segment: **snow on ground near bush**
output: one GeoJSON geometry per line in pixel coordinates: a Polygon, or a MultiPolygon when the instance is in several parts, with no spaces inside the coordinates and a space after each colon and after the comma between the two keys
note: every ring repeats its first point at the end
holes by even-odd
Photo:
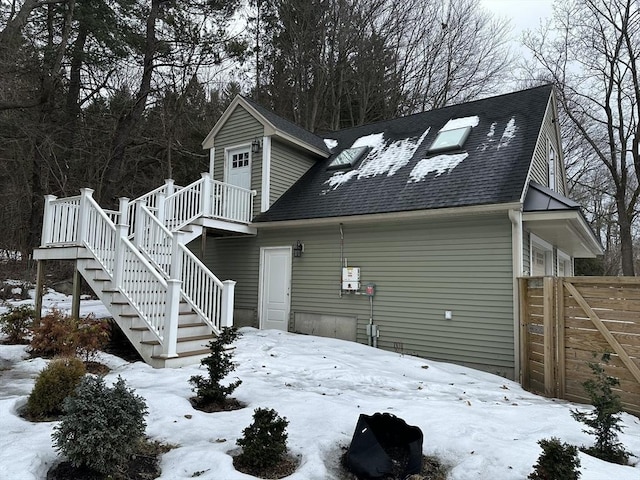
{"type": "MultiPolygon", "coordinates": [[[[529,474],[540,452],[537,440],[554,436],[574,445],[591,444],[593,440],[569,414],[576,404],[543,398],[522,390],[518,384],[493,375],[458,366],[400,355],[345,341],[266,330],[242,329],[242,337],[236,342],[235,358],[239,368],[231,375],[244,381],[233,395],[248,405],[242,410],[209,414],[194,410],[188,400],[193,394],[187,380],[193,375],[205,373],[197,366],[175,369],[155,370],[143,363],[130,364],[114,356],[102,354],[99,359],[113,370],[105,377],[109,384],[120,376],[146,400],[149,408],[147,432],[151,438],[177,446],[162,458],[162,479],[240,480],[254,478],[234,470],[229,452],[237,449],[235,442],[251,422],[254,409],[260,407],[273,408],[289,420],[288,445],[291,452],[300,458],[300,466],[290,480],[339,479],[339,458],[350,442],[359,413],[389,412],[422,429],[424,436],[423,453],[436,456],[450,468],[449,480],[521,480],[529,474]]],[[[0,372],[0,478],[15,480],[42,480],[50,466],[58,461],[50,439],[54,423],[30,423],[16,415],[33,387],[35,376],[47,365],[44,359],[29,359],[24,347],[0,345],[0,368],[11,368],[0,372]]],[[[609,464],[580,453],[582,480],[639,480],[640,464],[634,467],[609,464]]],[[[640,419],[624,413],[624,432],[619,436],[625,448],[640,456],[640,419]]],[[[70,309],[70,298],[50,292],[45,299],[47,306],[57,303],[58,308],[70,309]]],[[[82,312],[96,311],[96,316],[104,316],[104,307],[97,302],[83,301],[82,312]]]]}

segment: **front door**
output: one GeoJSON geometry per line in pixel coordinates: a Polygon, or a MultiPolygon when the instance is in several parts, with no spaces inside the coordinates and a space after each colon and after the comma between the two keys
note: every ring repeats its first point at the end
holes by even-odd
{"type": "MultiPolygon", "coordinates": [[[[250,149],[248,146],[229,150],[227,153],[225,176],[225,182],[229,184],[237,186],[247,190],[251,190],[251,158],[250,149]]],[[[247,203],[251,199],[243,195],[239,195],[238,192],[232,190],[225,195],[224,202],[224,215],[230,219],[242,218],[247,215],[242,214],[250,207],[247,203]]]]}
{"type": "Polygon", "coordinates": [[[262,247],[261,252],[260,289],[260,329],[276,329],[284,331],[288,331],[288,324],[290,307],[291,259],[291,247],[262,247]]]}

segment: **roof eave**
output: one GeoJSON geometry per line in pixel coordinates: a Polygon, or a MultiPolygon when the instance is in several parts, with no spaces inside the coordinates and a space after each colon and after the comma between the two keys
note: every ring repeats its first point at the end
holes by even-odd
{"type": "Polygon", "coordinates": [[[520,209],[522,205],[518,202],[497,204],[477,205],[458,207],[442,208],[368,214],[289,220],[257,222],[253,222],[251,226],[261,229],[273,228],[317,226],[342,223],[347,224],[365,223],[372,222],[438,218],[445,217],[506,212],[513,209],[520,209]]]}

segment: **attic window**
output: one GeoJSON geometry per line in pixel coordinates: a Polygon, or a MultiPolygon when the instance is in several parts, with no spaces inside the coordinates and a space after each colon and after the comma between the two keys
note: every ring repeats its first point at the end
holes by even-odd
{"type": "Polygon", "coordinates": [[[361,146],[346,149],[341,152],[331,161],[327,168],[328,170],[346,168],[352,168],[364,155],[367,152],[368,148],[367,146],[361,146]]]}
{"type": "Polygon", "coordinates": [[[465,127],[446,130],[441,130],[438,134],[435,140],[429,149],[429,153],[435,153],[450,150],[460,150],[468,137],[472,127],[470,126],[465,126],[465,127]]]}

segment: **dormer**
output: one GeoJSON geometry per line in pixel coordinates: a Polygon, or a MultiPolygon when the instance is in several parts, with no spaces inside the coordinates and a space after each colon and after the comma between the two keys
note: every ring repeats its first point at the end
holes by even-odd
{"type": "Polygon", "coordinates": [[[254,215],[267,211],[274,202],[287,190],[319,159],[330,157],[330,152],[322,139],[314,134],[280,117],[254,102],[242,96],[237,96],[231,103],[202,143],[203,148],[210,151],[210,174],[214,180],[231,184],[256,191],[253,208],[254,215]]]}

